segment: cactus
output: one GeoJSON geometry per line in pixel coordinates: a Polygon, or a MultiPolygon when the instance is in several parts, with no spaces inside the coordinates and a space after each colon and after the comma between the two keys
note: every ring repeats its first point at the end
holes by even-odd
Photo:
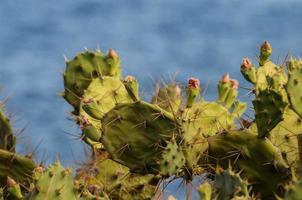
{"type": "Polygon", "coordinates": [[[291,60],[287,62],[288,76],[288,81],[286,85],[286,91],[288,95],[288,98],[290,102],[290,106],[302,119],[302,95],[301,97],[302,91],[301,87],[302,79],[302,64],[301,60],[297,60],[291,59],[291,60]]]}
{"type": "Polygon", "coordinates": [[[35,178],[34,189],[28,194],[27,199],[37,200],[58,199],[72,199],[77,200],[79,196],[75,191],[72,176],[72,171],[69,169],[64,169],[61,165],[58,161],[52,165],[50,165],[46,171],[40,170],[35,170],[35,178]]]}
{"type": "Polygon", "coordinates": [[[270,61],[272,46],[267,41],[260,47],[259,67],[254,67],[249,58],[242,59],[241,72],[245,79],[253,84],[255,118],[251,120],[242,118],[247,106],[238,99],[238,83],[226,73],[218,83],[218,97],[216,101],[207,101],[200,96],[201,87],[198,79],[190,78],[185,90],[186,100],[182,102],[181,86],[175,83],[158,88],[150,104],[140,99],[138,81],[131,75],[122,80],[119,56],[111,49],[106,56],[100,52],[87,51],[79,54],[72,60],[67,62],[67,66],[64,74],[65,98],[75,109],[73,114],[82,131],[82,139],[92,147],[92,161],[77,170],[77,176],[73,179],[71,169],[64,169],[58,161],[46,169],[36,164],[30,159],[15,153],[15,138],[8,120],[0,111],[0,199],[65,199],[86,200],[99,199],[104,200],[153,199],[161,193],[160,186],[164,186],[167,181],[179,178],[191,185],[194,177],[205,173],[209,175],[207,180],[197,188],[201,199],[209,200],[214,199],[272,199],[276,198],[299,199],[301,195],[301,172],[302,148],[301,131],[302,111],[300,107],[300,82],[301,60],[292,59],[287,62],[288,78],[285,74],[283,68],[270,61]],[[243,123],[240,129],[238,121],[243,123]]]}
{"type": "Polygon", "coordinates": [[[108,194],[109,198],[114,199],[121,199],[125,200],[132,199],[151,199],[155,194],[158,188],[158,184],[160,180],[160,177],[150,174],[143,175],[131,173],[128,168],[112,160],[108,159],[108,153],[104,152],[100,152],[96,158],[92,160],[89,164],[77,170],[76,180],[86,182],[87,185],[96,185],[103,188],[104,192],[108,194]]]}
{"type": "Polygon", "coordinates": [[[175,83],[173,83],[163,86],[165,87],[159,88],[159,85],[158,88],[157,87],[155,94],[152,98],[152,99],[151,103],[157,105],[165,110],[166,110],[173,113],[177,113],[178,109],[179,110],[182,100],[181,94],[181,90],[179,86],[175,83]]]}
{"type": "Polygon", "coordinates": [[[247,58],[243,58],[243,60],[241,66],[241,70],[240,70],[245,79],[253,84],[256,84],[257,80],[256,72],[257,74],[257,72],[255,67],[253,66],[251,61],[247,58]]]}
{"type": "Polygon", "coordinates": [[[101,141],[114,160],[130,168],[132,172],[147,173],[157,172],[160,171],[160,165],[159,160],[163,153],[164,149],[172,138],[177,138],[178,134],[178,126],[174,120],[173,116],[169,113],[157,106],[140,101],[140,102],[117,105],[116,107],[106,114],[102,121],[102,126],[103,136],[101,141]]]}
{"type": "Polygon", "coordinates": [[[138,81],[134,78],[136,77],[130,76],[128,75],[123,81],[124,84],[126,89],[134,102],[140,100],[139,93],[139,86],[138,81]]]}
{"type": "Polygon", "coordinates": [[[251,199],[249,192],[250,193],[248,186],[249,186],[247,180],[242,180],[242,179],[238,173],[233,172],[231,168],[229,167],[228,169],[224,170],[222,168],[218,168],[216,169],[215,180],[215,186],[217,189],[217,197],[216,195],[217,200],[232,199],[232,198],[245,199],[247,199],[245,200],[251,199]]]}
{"type": "Polygon", "coordinates": [[[6,185],[7,177],[8,176],[12,178],[17,182],[25,186],[29,186],[32,180],[32,172],[36,165],[33,161],[28,158],[20,156],[20,155],[3,150],[0,150],[0,186],[2,186],[6,185]]]}
{"type": "Polygon", "coordinates": [[[195,102],[195,100],[199,97],[201,88],[200,87],[200,83],[198,79],[192,77],[188,80],[188,84],[186,89],[187,99],[187,108],[191,108],[195,102]]]}
{"type": "Polygon", "coordinates": [[[208,182],[204,182],[206,183],[202,183],[198,188],[198,191],[200,199],[201,200],[211,200],[212,192],[212,187],[208,182]]]}
{"type": "Polygon", "coordinates": [[[0,112],[0,149],[9,150],[7,151],[15,152],[16,139],[13,133],[9,118],[8,118],[4,115],[2,106],[1,105],[0,112]]]}
{"type": "Polygon", "coordinates": [[[274,90],[267,89],[265,90],[261,90],[257,96],[255,100],[253,100],[253,103],[255,111],[255,118],[258,130],[258,133],[259,137],[267,137],[272,129],[277,126],[277,124],[283,120],[283,114],[285,109],[288,103],[284,100],[282,95],[274,90]]]}
{"type": "Polygon", "coordinates": [[[10,195],[10,198],[15,199],[23,199],[23,197],[20,186],[19,184],[15,182],[16,181],[8,176],[7,179],[7,185],[8,189],[7,189],[10,195]]]}
{"type": "Polygon", "coordinates": [[[249,132],[235,131],[231,131],[220,135],[216,135],[208,139],[209,147],[207,156],[199,161],[202,163],[206,161],[209,164],[216,166],[218,164],[223,167],[227,167],[231,164],[235,170],[242,170],[242,176],[247,178],[252,182],[257,183],[253,187],[254,191],[260,192],[263,196],[263,197],[270,196],[276,191],[280,183],[285,183],[290,179],[288,166],[283,158],[279,149],[272,144],[268,139],[261,139],[249,132]]]}
{"type": "Polygon", "coordinates": [[[103,76],[110,76],[121,77],[121,73],[120,62],[119,58],[114,50],[110,49],[107,56],[102,53],[98,52],[86,51],[75,56],[73,60],[66,62],[66,69],[63,76],[64,78],[64,83],[65,91],[63,96],[67,102],[74,106],[76,113],[82,96],[92,80],[95,78],[103,76]]]}

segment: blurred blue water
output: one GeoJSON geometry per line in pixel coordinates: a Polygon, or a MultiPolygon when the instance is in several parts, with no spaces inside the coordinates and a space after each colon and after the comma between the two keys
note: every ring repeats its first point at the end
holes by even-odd
{"type": "MultiPolygon", "coordinates": [[[[228,72],[234,77],[240,80],[243,85],[247,85],[241,77],[238,70],[242,57],[248,56],[256,60],[257,48],[264,40],[268,40],[273,44],[274,52],[274,60],[281,62],[289,51],[294,55],[301,55],[302,29],[301,23],[302,15],[302,2],[298,0],[258,0],[250,1],[230,0],[226,1],[200,0],[143,0],[81,0],[42,1],[38,0],[25,1],[21,0],[2,0],[0,7],[0,83],[2,87],[1,96],[9,95],[10,99],[7,103],[7,110],[12,113],[16,129],[26,126],[25,131],[19,137],[19,150],[24,153],[32,151],[38,146],[38,160],[48,159],[47,163],[53,161],[59,154],[65,165],[74,165],[74,160],[84,160],[83,145],[65,132],[75,134],[79,132],[67,118],[71,109],[64,100],[57,95],[63,88],[61,73],[64,69],[64,63],[63,54],[70,58],[85,47],[94,49],[99,45],[101,49],[105,51],[110,47],[116,49],[122,60],[124,74],[134,74],[141,83],[142,92],[148,93],[152,87],[153,79],[171,76],[177,71],[177,80],[184,83],[188,77],[193,75],[199,78],[204,86],[209,80],[209,87],[205,98],[212,100],[215,96],[216,82],[223,73],[228,72]]],[[[246,94],[242,89],[241,94],[246,94]]]]}

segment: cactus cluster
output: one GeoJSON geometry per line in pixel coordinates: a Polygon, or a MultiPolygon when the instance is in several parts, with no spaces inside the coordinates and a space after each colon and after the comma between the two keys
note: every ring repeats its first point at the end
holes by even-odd
{"type": "MultiPolygon", "coordinates": [[[[91,147],[91,160],[77,169],[74,177],[71,169],[62,167],[59,161],[47,167],[37,163],[25,156],[19,155],[15,150],[16,140],[8,118],[0,111],[0,200],[13,199],[29,199],[40,200],[48,199],[103,200],[158,199],[163,197],[162,189],[168,180],[181,177],[189,185],[196,176],[208,176],[196,189],[201,200],[256,199],[300,199],[302,192],[301,186],[302,138],[302,96],[300,84],[302,83],[302,61],[294,58],[287,59],[284,66],[275,65],[270,59],[272,47],[267,41],[260,47],[259,66],[254,66],[249,58],[244,58],[240,70],[244,78],[253,85],[251,90],[255,97],[252,101],[255,117],[251,119],[242,117],[248,105],[238,99],[239,82],[226,73],[217,83],[217,100],[207,102],[201,94],[200,80],[191,76],[185,86],[180,85],[175,82],[158,85],[151,100],[147,101],[139,95],[139,82],[135,77],[122,75],[120,58],[114,50],[110,49],[107,54],[97,51],[86,51],[78,54],[71,60],[66,60],[66,68],[64,74],[64,98],[73,108],[71,114],[81,130],[81,139],[91,147]]],[[[168,199],[175,199],[171,195],[168,199]]]]}

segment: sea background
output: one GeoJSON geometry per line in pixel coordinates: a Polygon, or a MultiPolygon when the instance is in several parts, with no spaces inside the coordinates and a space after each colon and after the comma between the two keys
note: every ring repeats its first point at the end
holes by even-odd
{"type": "MultiPolygon", "coordinates": [[[[156,81],[162,78],[168,81],[175,76],[177,81],[184,84],[191,75],[200,79],[204,89],[204,98],[208,100],[214,100],[216,96],[216,84],[222,74],[227,72],[233,77],[239,80],[241,87],[251,87],[241,77],[239,67],[243,57],[250,57],[256,64],[259,47],[264,40],[270,41],[273,46],[273,60],[281,64],[288,54],[298,56],[302,55],[302,1],[296,0],[255,0],[251,1],[235,0],[92,0],[53,0],[49,1],[33,0],[2,0],[0,6],[0,80],[2,101],[9,97],[6,103],[6,110],[11,116],[16,131],[25,128],[18,137],[18,151],[24,154],[34,152],[36,160],[48,164],[59,158],[65,166],[77,166],[86,159],[85,144],[71,135],[79,135],[79,131],[72,121],[68,120],[69,113],[72,109],[58,94],[63,91],[62,73],[65,68],[63,55],[72,59],[76,53],[82,51],[86,48],[94,50],[98,47],[105,52],[110,48],[114,48],[121,57],[124,75],[130,74],[136,76],[140,83],[141,92],[146,100],[150,99],[150,94],[156,81]]],[[[178,198],[182,200],[184,193],[184,187],[179,187],[179,181],[168,187],[166,195],[170,192],[175,193],[178,198]]],[[[240,88],[240,99],[246,99],[248,91],[240,88]]]]}

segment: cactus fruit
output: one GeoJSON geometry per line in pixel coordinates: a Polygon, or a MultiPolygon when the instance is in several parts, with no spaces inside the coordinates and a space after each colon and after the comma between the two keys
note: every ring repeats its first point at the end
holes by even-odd
{"type": "Polygon", "coordinates": [[[141,173],[158,173],[160,169],[160,162],[159,162],[164,150],[168,143],[173,138],[177,138],[179,134],[178,125],[174,120],[173,115],[163,110],[158,106],[140,101],[138,102],[118,105],[104,116],[102,123],[103,136],[101,140],[106,149],[114,160],[130,168],[131,171],[141,173]]]}
{"type": "Polygon", "coordinates": [[[181,90],[179,86],[175,83],[170,83],[172,84],[164,85],[166,86],[159,88],[159,86],[156,90],[155,94],[152,98],[151,103],[154,104],[155,104],[164,109],[168,111],[176,114],[181,104],[182,100],[181,94],[181,90]]]}
{"type": "Polygon", "coordinates": [[[302,95],[301,97],[302,91],[302,62],[301,60],[297,60],[291,59],[291,60],[287,62],[288,76],[288,81],[286,85],[286,91],[288,95],[288,98],[290,102],[290,106],[302,119],[302,95]]]}
{"type": "Polygon", "coordinates": [[[227,74],[225,74],[221,79],[218,84],[218,99],[217,101],[223,105],[228,109],[233,105],[238,95],[238,85],[239,85],[238,81],[234,79],[230,79],[229,75],[227,74]]]}
{"type": "Polygon", "coordinates": [[[265,89],[267,90],[260,90],[259,94],[257,95],[256,99],[253,100],[253,103],[255,111],[255,118],[258,130],[258,133],[259,137],[267,137],[272,129],[280,122],[283,120],[283,114],[287,104],[283,97],[280,93],[270,89],[265,89]]]}
{"type": "Polygon", "coordinates": [[[255,67],[253,66],[251,61],[247,58],[243,58],[243,60],[241,66],[241,70],[240,70],[245,79],[250,82],[254,84],[256,84],[257,80],[256,71],[255,67]]]}
{"type": "Polygon", "coordinates": [[[200,94],[200,81],[197,79],[192,77],[188,80],[188,84],[186,88],[187,102],[187,108],[191,108],[200,94]]]}
{"type": "Polygon", "coordinates": [[[272,48],[270,43],[267,41],[266,41],[261,45],[260,49],[259,64],[261,66],[262,66],[266,63],[269,62],[269,58],[272,52],[272,48]]]}
{"type": "Polygon", "coordinates": [[[0,108],[0,149],[9,150],[7,151],[15,152],[15,149],[16,139],[13,133],[9,118],[8,118],[4,115],[2,105],[0,108]]]}
{"type": "Polygon", "coordinates": [[[86,51],[75,56],[73,60],[66,62],[66,69],[63,76],[64,78],[64,83],[65,91],[63,96],[66,100],[69,103],[77,109],[84,91],[89,85],[91,81],[95,78],[102,76],[114,76],[120,78],[121,74],[120,62],[119,58],[114,50],[110,49],[108,55],[104,55],[103,53],[99,52],[86,51]]]}
{"type": "Polygon", "coordinates": [[[15,180],[8,176],[7,179],[7,186],[10,197],[10,198],[15,199],[23,199],[23,197],[20,186],[19,184],[15,182],[15,180]]]}
{"type": "Polygon", "coordinates": [[[128,75],[123,81],[124,84],[126,89],[133,100],[134,102],[140,100],[139,93],[139,86],[138,81],[134,78],[136,77],[130,76],[128,75]]]}

